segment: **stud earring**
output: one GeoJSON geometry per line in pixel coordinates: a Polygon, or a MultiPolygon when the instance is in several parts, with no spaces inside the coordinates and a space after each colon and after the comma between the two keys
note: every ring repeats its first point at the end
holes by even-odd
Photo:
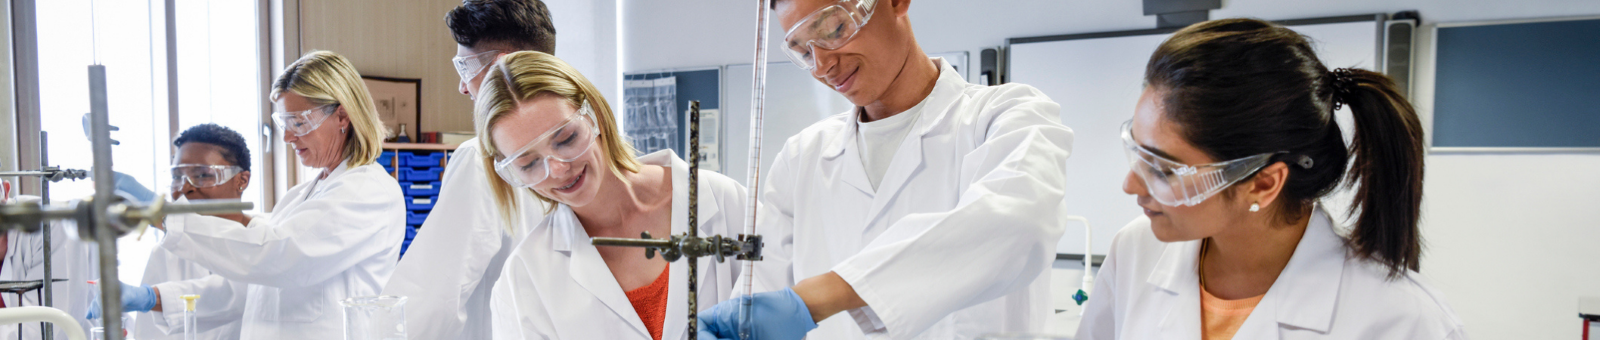
{"type": "Polygon", "coordinates": [[[1258,203],[1252,203],[1252,204],[1249,209],[1250,212],[1258,212],[1260,209],[1260,207],[1258,203]]]}
{"type": "Polygon", "coordinates": [[[342,128],[340,129],[341,133],[345,133],[346,132],[346,128],[342,128]]]}

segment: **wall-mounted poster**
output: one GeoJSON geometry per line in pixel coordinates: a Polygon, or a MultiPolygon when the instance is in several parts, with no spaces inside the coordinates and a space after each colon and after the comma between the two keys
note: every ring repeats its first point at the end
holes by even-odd
{"type": "Polygon", "coordinates": [[[420,100],[421,94],[420,79],[394,78],[371,76],[362,76],[363,80],[373,100],[376,112],[389,134],[386,139],[401,135],[400,126],[405,125],[405,134],[411,141],[417,141],[421,130],[419,126],[420,118],[420,100]]]}

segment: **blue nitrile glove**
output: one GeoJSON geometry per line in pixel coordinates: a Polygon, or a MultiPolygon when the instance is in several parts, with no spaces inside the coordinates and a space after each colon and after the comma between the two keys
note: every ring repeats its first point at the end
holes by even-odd
{"type": "Polygon", "coordinates": [[[701,339],[727,339],[738,340],[739,312],[742,303],[747,299],[752,301],[751,307],[753,331],[750,338],[766,340],[800,340],[811,330],[816,328],[817,324],[813,321],[808,308],[800,297],[790,287],[779,291],[760,293],[749,296],[742,296],[722,302],[700,313],[698,335],[701,339]]]}
{"type": "MultiPolygon", "coordinates": [[[[136,286],[123,283],[121,286],[122,290],[121,294],[122,308],[124,312],[148,312],[152,310],[158,301],[155,292],[151,286],[136,286]]],[[[98,293],[93,300],[86,319],[99,319],[101,312],[101,301],[98,293]]]]}

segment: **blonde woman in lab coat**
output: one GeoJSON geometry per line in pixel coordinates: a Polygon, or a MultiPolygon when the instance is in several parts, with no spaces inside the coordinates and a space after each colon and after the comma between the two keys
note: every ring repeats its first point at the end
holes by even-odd
{"type": "MultiPolygon", "coordinates": [[[[181,259],[191,261],[228,280],[246,284],[242,339],[336,339],[343,336],[342,308],[339,301],[348,297],[376,295],[394,270],[404,232],[404,202],[397,181],[376,163],[384,133],[359,74],[346,58],[332,52],[318,51],[309,53],[286,68],[273,85],[271,97],[282,111],[274,114],[286,144],[294,151],[302,165],[319,169],[311,180],[290,188],[268,216],[254,217],[249,228],[234,220],[191,214],[168,216],[164,227],[168,234],[161,246],[181,259]]],[[[154,310],[161,313],[181,313],[183,303],[177,294],[163,294],[159,289],[154,292],[159,303],[154,310]]]]}
{"type": "Polygon", "coordinates": [[[1423,130],[1413,108],[1385,75],[1361,69],[1326,69],[1305,37],[1287,28],[1251,18],[1202,22],[1179,31],[1157,48],[1147,67],[1146,87],[1132,119],[1121,131],[1132,170],[1124,180],[1124,191],[1135,196],[1146,213],[1117,234],[1077,333],[1079,340],[1147,339],[1466,339],[1462,324],[1439,292],[1430,288],[1417,271],[1421,254],[1419,222],[1423,175],[1423,130]],[[1335,215],[1319,204],[1345,177],[1359,185],[1354,201],[1353,225],[1345,235],[1335,215]],[[1333,114],[1347,105],[1355,125],[1339,126],[1333,114]],[[1341,129],[1354,129],[1352,145],[1345,145],[1341,129]]]}
{"type": "MultiPolygon", "coordinates": [[[[659,239],[688,231],[688,164],[667,149],[635,159],[604,98],[590,82],[564,61],[543,52],[526,51],[507,54],[490,67],[479,90],[475,111],[476,129],[494,197],[502,211],[518,207],[513,192],[528,189],[554,209],[528,231],[508,259],[493,292],[493,331],[495,339],[680,339],[687,336],[687,274],[686,259],[670,264],[658,256],[648,260],[640,248],[591,246],[590,237],[638,237],[644,231],[659,239]]],[[[745,188],[716,172],[699,172],[699,235],[734,235],[743,225],[745,188]]],[[[737,274],[736,260],[719,263],[711,258],[700,258],[698,306],[708,306],[730,297],[737,274]]]]}

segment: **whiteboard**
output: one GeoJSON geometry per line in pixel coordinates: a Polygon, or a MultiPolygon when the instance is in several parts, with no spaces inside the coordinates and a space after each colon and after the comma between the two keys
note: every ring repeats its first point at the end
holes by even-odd
{"type": "MultiPolygon", "coordinates": [[[[1061,122],[1074,130],[1075,135],[1072,153],[1066,165],[1068,180],[1065,201],[1069,214],[1086,217],[1093,227],[1093,254],[1105,255],[1117,231],[1142,213],[1132,196],[1122,192],[1121,187],[1128,170],[1120,139],[1120,125],[1132,117],[1142,86],[1144,70],[1151,53],[1170,35],[1170,31],[1135,31],[1062,36],[1052,41],[1050,37],[1012,39],[1007,51],[1009,82],[1026,84],[1036,87],[1061,105],[1061,122]]],[[[1375,69],[1379,55],[1381,23],[1376,21],[1377,16],[1361,16],[1338,22],[1327,20],[1305,20],[1308,24],[1285,22],[1287,26],[1311,38],[1323,63],[1330,68],[1347,67],[1375,69]]],[[[1082,254],[1084,245],[1082,224],[1071,223],[1057,247],[1058,254],[1082,254]]],[[[1337,192],[1328,204],[1332,211],[1342,211],[1348,204],[1347,195],[1337,192]]],[[[1341,126],[1349,126],[1348,108],[1337,113],[1341,126]]]]}
{"type": "MultiPolygon", "coordinates": [[[[792,63],[786,61],[768,63],[765,104],[763,116],[764,121],[762,146],[761,169],[769,169],[785,141],[807,127],[829,116],[849,111],[855,106],[831,88],[812,78],[807,71],[801,69],[792,63]]],[[[750,64],[725,66],[723,74],[723,106],[725,136],[723,148],[724,167],[722,173],[747,186],[749,156],[750,121],[753,68],[750,64]]]]}

